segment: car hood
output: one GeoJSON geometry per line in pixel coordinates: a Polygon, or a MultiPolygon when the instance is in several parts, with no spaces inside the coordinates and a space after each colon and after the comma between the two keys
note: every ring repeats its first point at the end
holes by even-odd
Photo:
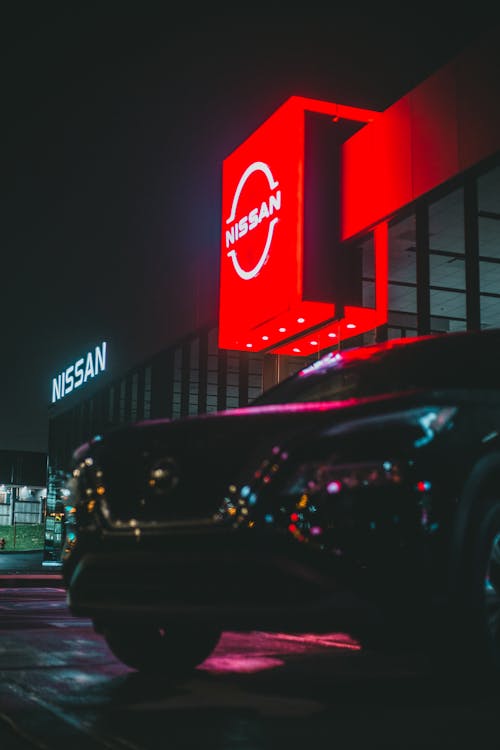
{"type": "Polygon", "coordinates": [[[406,392],[397,394],[337,402],[321,402],[279,405],[252,406],[173,420],[154,420],[140,422],[114,430],[103,437],[98,436],[75,451],[74,458],[80,477],[80,494],[102,487],[98,492],[107,519],[110,524],[129,522],[131,518],[144,522],[161,522],[163,518],[194,518],[211,515],[231,486],[263,469],[276,455],[294,445],[311,441],[335,425],[417,405],[425,399],[426,403],[433,400],[432,393],[406,392]]]}

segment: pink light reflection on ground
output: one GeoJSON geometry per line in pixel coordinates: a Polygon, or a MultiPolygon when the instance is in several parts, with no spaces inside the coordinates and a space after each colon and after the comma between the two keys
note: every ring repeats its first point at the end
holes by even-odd
{"type": "Polygon", "coordinates": [[[213,655],[206,660],[199,668],[212,673],[241,673],[249,674],[278,668],[285,665],[284,657],[298,653],[328,649],[334,649],[338,651],[361,651],[361,645],[348,634],[340,633],[312,634],[308,633],[268,633],[264,632],[240,633],[225,632],[219,645],[213,655]]]}
{"type": "Polygon", "coordinates": [[[343,633],[317,634],[281,634],[276,634],[280,639],[298,642],[312,646],[317,645],[324,647],[332,647],[345,650],[353,650],[357,651],[361,650],[361,645],[349,635],[343,633]]]}
{"type": "Polygon", "coordinates": [[[247,655],[238,655],[227,655],[210,657],[198,668],[206,671],[216,673],[225,673],[230,672],[250,674],[277,668],[284,665],[284,661],[280,659],[247,655]]]}

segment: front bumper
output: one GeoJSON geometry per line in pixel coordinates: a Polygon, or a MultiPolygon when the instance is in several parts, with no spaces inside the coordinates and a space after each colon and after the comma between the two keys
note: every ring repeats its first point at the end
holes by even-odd
{"type": "Polygon", "coordinates": [[[333,629],[351,631],[362,625],[382,623],[385,603],[395,595],[416,608],[420,607],[423,592],[425,549],[412,548],[411,554],[399,550],[398,559],[386,554],[369,568],[354,561],[328,554],[319,548],[297,543],[295,539],[285,535],[256,533],[252,530],[205,529],[198,532],[177,533],[166,536],[143,538],[138,542],[131,537],[114,538],[111,534],[97,543],[80,539],[63,565],[63,576],[68,592],[68,604],[73,614],[92,618],[97,625],[114,621],[169,622],[194,620],[209,622],[225,629],[309,630],[328,632],[333,629]]]}

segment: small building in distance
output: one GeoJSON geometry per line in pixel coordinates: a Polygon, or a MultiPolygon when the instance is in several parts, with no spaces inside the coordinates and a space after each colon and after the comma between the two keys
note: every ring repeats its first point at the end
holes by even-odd
{"type": "Polygon", "coordinates": [[[46,504],[47,454],[42,452],[11,450],[0,450],[0,539],[4,540],[0,547],[4,549],[12,548],[12,540],[17,537],[11,530],[26,525],[43,527],[45,522],[46,504]]]}

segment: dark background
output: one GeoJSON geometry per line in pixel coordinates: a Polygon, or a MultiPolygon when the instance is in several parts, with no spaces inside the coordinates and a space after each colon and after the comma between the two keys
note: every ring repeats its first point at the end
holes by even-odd
{"type": "Polygon", "coordinates": [[[163,348],[197,326],[217,319],[221,175],[223,160],[293,93],[382,111],[475,40],[496,20],[481,13],[473,18],[453,7],[453,15],[418,15],[413,10],[392,18],[373,12],[367,15],[309,3],[291,9],[284,6],[175,7],[171,5],[87,3],[79,7],[19,4],[4,13],[0,27],[2,94],[2,146],[0,344],[0,448],[46,451],[51,378],[103,340],[108,341],[111,376],[163,348]]]}

